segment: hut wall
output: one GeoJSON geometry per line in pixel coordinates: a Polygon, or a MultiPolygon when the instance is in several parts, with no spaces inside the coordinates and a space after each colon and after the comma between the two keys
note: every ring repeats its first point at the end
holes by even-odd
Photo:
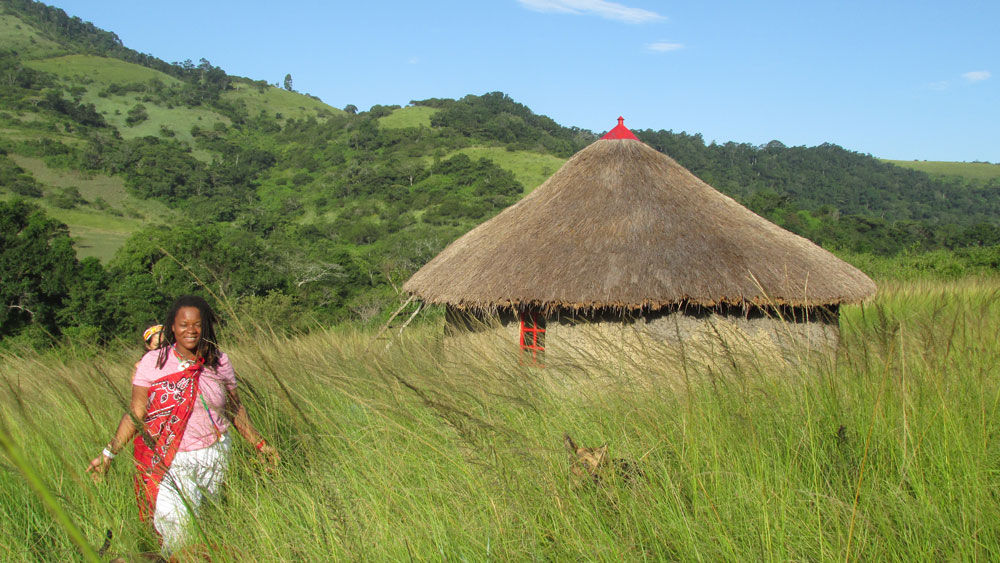
{"type": "MultiPolygon", "coordinates": [[[[583,314],[566,310],[551,312],[546,318],[545,363],[578,362],[589,357],[600,358],[640,355],[644,348],[665,343],[683,345],[692,354],[717,354],[726,350],[742,350],[758,354],[774,354],[789,358],[804,352],[835,349],[839,341],[838,312],[836,308],[813,308],[745,309],[736,307],[707,308],[694,306],[633,313],[601,311],[583,314]]],[[[504,311],[491,317],[450,309],[447,314],[445,349],[497,348],[517,351],[519,347],[519,319],[516,313],[504,311]]]]}
{"type": "Polygon", "coordinates": [[[786,307],[775,309],[752,308],[745,310],[739,307],[713,308],[694,307],[661,312],[644,317],[644,330],[656,339],[669,342],[684,340],[694,342],[706,340],[723,341],[733,345],[748,344],[758,347],[773,346],[783,351],[791,349],[821,350],[835,348],[839,342],[838,311],[834,308],[814,308],[810,309],[786,307]]]}

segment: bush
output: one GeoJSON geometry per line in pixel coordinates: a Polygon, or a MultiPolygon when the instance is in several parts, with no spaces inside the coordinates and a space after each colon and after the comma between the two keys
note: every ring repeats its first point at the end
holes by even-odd
{"type": "Polygon", "coordinates": [[[296,302],[294,297],[277,291],[273,291],[264,296],[249,295],[239,298],[234,308],[236,317],[229,325],[239,325],[246,329],[253,327],[283,333],[304,329],[309,316],[302,305],[296,302]]]}
{"type": "Polygon", "coordinates": [[[66,187],[60,189],[49,197],[53,206],[63,209],[72,209],[78,205],[87,203],[80,193],[78,188],[74,187],[66,187]]]}
{"type": "Polygon", "coordinates": [[[40,187],[31,179],[24,180],[19,178],[12,184],[10,186],[11,191],[18,195],[26,197],[37,198],[42,197],[43,193],[40,187]]]}
{"type": "Polygon", "coordinates": [[[129,110],[125,121],[128,126],[133,126],[148,119],[148,114],[144,105],[138,104],[129,110]]]}

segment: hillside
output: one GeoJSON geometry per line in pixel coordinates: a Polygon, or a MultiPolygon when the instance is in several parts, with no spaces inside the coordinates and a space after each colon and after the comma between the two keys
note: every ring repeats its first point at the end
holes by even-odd
{"type": "MultiPolygon", "coordinates": [[[[251,310],[264,311],[290,325],[302,319],[371,321],[393,307],[400,284],[449,242],[510,205],[554,173],[567,158],[597,138],[596,133],[558,124],[499,92],[448,99],[415,100],[405,107],[376,105],[363,112],[348,103],[340,110],[318,99],[257,80],[229,75],[207,59],[170,63],[128,48],[112,33],[31,0],[0,0],[0,74],[7,81],[0,93],[0,202],[23,216],[10,224],[30,224],[37,211],[68,226],[78,258],[99,258],[65,266],[74,273],[51,289],[52,315],[46,330],[57,335],[63,327],[97,327],[104,333],[144,325],[169,295],[206,288],[251,310]]],[[[789,148],[776,141],[763,146],[731,143],[706,145],[700,135],[641,129],[631,123],[640,139],[671,156],[712,185],[779,224],[834,250],[890,256],[904,251],[949,249],[1000,244],[1000,194],[995,177],[967,180],[904,169],[834,145],[789,148]]],[[[0,337],[20,331],[39,319],[15,313],[0,325],[0,337]]],[[[42,297],[11,293],[3,299],[38,299],[42,297]]],[[[53,225],[49,236],[65,236],[53,225]]]]}
{"type": "Polygon", "coordinates": [[[924,172],[932,176],[944,178],[955,177],[971,181],[995,182],[1000,180],[1000,164],[981,162],[961,162],[884,160],[886,162],[901,167],[924,172]]]}

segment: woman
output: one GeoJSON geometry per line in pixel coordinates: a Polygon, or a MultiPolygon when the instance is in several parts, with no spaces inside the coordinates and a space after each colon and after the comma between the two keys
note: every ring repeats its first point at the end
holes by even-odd
{"type": "Polygon", "coordinates": [[[137,365],[133,380],[130,413],[124,415],[112,440],[98,457],[92,460],[87,471],[95,473],[95,478],[106,472],[113,458],[134,437],[134,458],[138,472],[135,478],[136,492],[142,520],[152,522],[162,541],[164,551],[168,554],[182,545],[190,512],[196,512],[205,493],[216,494],[228,465],[230,443],[227,432],[230,425],[234,426],[243,438],[254,444],[264,461],[273,468],[280,459],[276,450],[267,443],[254,428],[238,398],[235,374],[227,356],[218,349],[215,331],[216,317],[206,301],[196,295],[178,298],[169,311],[159,349],[148,351],[137,365]],[[142,421],[141,433],[135,421],[142,421]]]}

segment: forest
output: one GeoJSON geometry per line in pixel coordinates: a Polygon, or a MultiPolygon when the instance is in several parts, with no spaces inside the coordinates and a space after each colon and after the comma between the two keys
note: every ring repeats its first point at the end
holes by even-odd
{"type": "MultiPolygon", "coordinates": [[[[43,4],[27,0],[5,0],[0,3],[0,23],[7,31],[0,43],[0,347],[44,347],[63,340],[105,341],[150,325],[175,295],[199,291],[283,330],[346,322],[378,322],[400,302],[399,287],[410,275],[458,236],[510,205],[558,168],[558,164],[599,137],[599,133],[557,124],[501,92],[411,101],[407,106],[377,105],[363,111],[348,103],[341,110],[294,90],[290,75],[282,85],[230,75],[206,59],[171,63],[126,48],[117,36],[43,4]],[[75,230],[120,225],[121,242],[104,256],[88,255],[75,230]]],[[[1000,263],[1000,177],[931,176],[834,145],[788,147],[776,140],[764,145],[707,142],[697,133],[635,129],[639,139],[675,159],[701,179],[772,221],[864,267],[891,259],[943,277],[996,270],[1000,263]]]]}

